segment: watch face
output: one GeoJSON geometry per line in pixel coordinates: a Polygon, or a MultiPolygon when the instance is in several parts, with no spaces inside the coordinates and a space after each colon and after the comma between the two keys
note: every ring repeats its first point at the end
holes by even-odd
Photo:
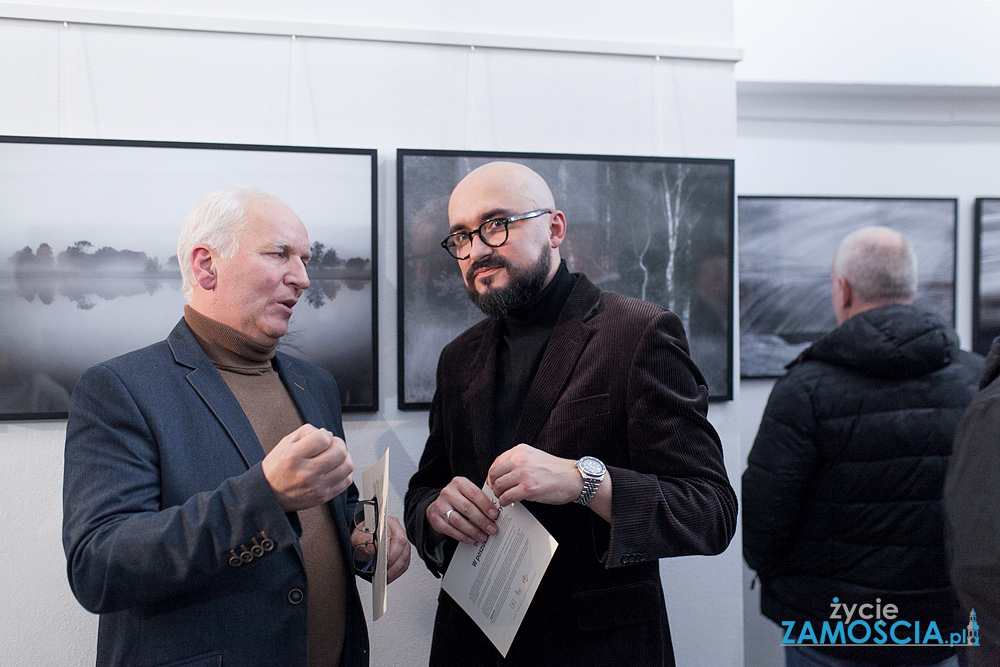
{"type": "Polygon", "coordinates": [[[604,468],[603,464],[598,459],[591,457],[584,457],[578,462],[581,468],[587,475],[598,476],[603,472],[604,468]]]}

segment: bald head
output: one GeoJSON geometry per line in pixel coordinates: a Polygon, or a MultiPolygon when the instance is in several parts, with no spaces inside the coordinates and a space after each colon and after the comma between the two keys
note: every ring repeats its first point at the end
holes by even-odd
{"type": "Polygon", "coordinates": [[[834,259],[832,273],[834,284],[834,308],[838,309],[838,299],[846,316],[842,318],[838,310],[838,321],[868,309],[891,304],[911,304],[917,290],[917,257],[904,237],[897,232],[884,227],[865,227],[850,234],[841,242],[834,259]],[[841,292],[838,298],[838,284],[841,292]]]}
{"type": "Polygon", "coordinates": [[[499,161],[485,164],[472,171],[461,180],[452,193],[449,205],[449,217],[451,217],[454,204],[465,204],[470,200],[484,200],[487,194],[492,201],[502,199],[510,205],[526,210],[539,209],[555,209],[554,198],[548,185],[535,171],[519,163],[499,161]]]}

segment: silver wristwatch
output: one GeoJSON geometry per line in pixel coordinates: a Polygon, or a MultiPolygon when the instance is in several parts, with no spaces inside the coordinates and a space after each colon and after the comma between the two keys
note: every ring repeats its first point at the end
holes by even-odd
{"type": "Polygon", "coordinates": [[[580,495],[574,502],[586,506],[591,502],[604,478],[606,473],[606,466],[597,458],[590,456],[585,456],[576,461],[576,466],[583,478],[584,485],[580,495]]]}

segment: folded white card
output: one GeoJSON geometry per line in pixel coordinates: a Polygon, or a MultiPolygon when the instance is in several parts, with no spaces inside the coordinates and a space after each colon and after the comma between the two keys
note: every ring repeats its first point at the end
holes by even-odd
{"type": "Polygon", "coordinates": [[[548,565],[558,545],[551,535],[532,514],[518,502],[502,508],[490,488],[484,484],[483,491],[501,513],[496,521],[498,532],[484,542],[471,545],[459,544],[442,581],[442,587],[470,616],[505,657],[548,565]]]}
{"type": "Polygon", "coordinates": [[[373,621],[379,620],[387,608],[386,588],[387,584],[387,566],[388,542],[386,538],[387,532],[388,451],[374,465],[362,472],[362,486],[367,498],[374,497],[377,501],[378,516],[376,521],[374,509],[369,505],[365,506],[365,521],[367,525],[377,524],[376,543],[380,546],[376,555],[376,567],[372,577],[372,603],[373,621]]]}

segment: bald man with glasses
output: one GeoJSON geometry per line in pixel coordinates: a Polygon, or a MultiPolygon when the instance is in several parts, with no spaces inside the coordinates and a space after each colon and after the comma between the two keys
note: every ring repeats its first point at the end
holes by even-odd
{"type": "Polygon", "coordinates": [[[406,532],[432,573],[443,574],[458,543],[482,542],[496,533],[497,512],[480,488],[487,481],[503,506],[520,500],[560,543],[505,659],[465,613],[446,593],[439,600],[430,659],[431,665],[674,665],[658,558],[723,552],[736,527],[736,498],[727,478],[719,436],[707,420],[707,389],[701,373],[690,359],[684,329],[675,315],[654,304],[599,290],[581,274],[571,274],[558,254],[568,226],[542,177],[521,164],[495,161],[472,171],[453,190],[448,209],[450,232],[441,245],[458,262],[469,297],[488,317],[453,340],[441,354],[430,418],[430,435],[405,499],[406,532]]]}

